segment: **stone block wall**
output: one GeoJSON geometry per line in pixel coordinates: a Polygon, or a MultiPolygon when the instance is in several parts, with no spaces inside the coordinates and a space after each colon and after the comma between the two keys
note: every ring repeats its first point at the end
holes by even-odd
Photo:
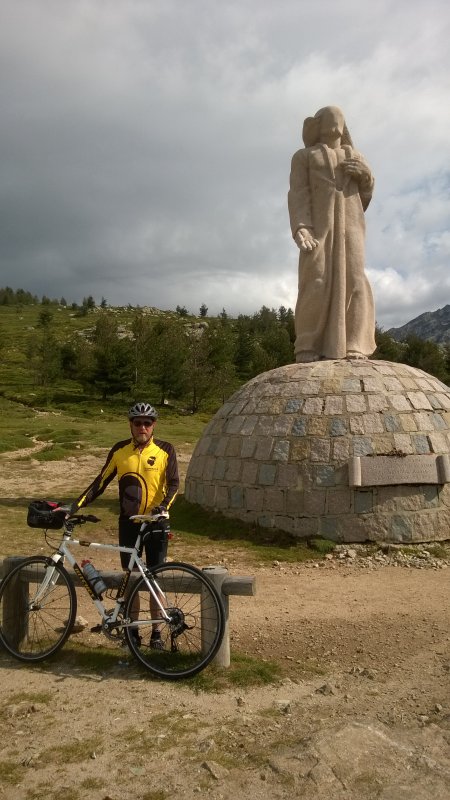
{"type": "Polygon", "coordinates": [[[431,376],[410,366],[380,361],[323,361],[310,364],[294,364],[261,374],[243,386],[222,407],[208,425],[194,452],[187,472],[185,493],[188,500],[237,519],[290,532],[301,539],[320,536],[346,542],[371,541],[409,542],[450,539],[450,484],[427,484],[350,487],[348,463],[351,457],[417,455],[424,458],[450,453],[450,389],[431,376]]]}

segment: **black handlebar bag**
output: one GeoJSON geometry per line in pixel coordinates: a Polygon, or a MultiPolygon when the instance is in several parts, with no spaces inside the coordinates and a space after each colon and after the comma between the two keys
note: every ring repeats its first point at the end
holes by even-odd
{"type": "Polygon", "coordinates": [[[28,527],[37,528],[52,529],[54,530],[62,528],[64,523],[65,515],[64,511],[61,512],[55,511],[59,504],[43,500],[38,500],[30,503],[28,507],[27,520],[28,527]]]}

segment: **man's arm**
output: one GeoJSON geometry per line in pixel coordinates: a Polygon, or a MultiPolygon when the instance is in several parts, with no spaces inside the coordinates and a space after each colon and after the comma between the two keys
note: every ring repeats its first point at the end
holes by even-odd
{"type": "Polygon", "coordinates": [[[118,446],[123,446],[123,443],[114,446],[109,453],[106,461],[101,471],[94,480],[72,505],[71,510],[71,514],[92,502],[97,497],[102,494],[106,488],[113,479],[117,473],[117,469],[115,463],[114,456],[118,446]]]}
{"type": "Polygon", "coordinates": [[[166,491],[160,505],[168,509],[175,499],[179,486],[179,478],[177,461],[175,448],[170,444],[166,443],[168,458],[165,477],[166,491]]]}

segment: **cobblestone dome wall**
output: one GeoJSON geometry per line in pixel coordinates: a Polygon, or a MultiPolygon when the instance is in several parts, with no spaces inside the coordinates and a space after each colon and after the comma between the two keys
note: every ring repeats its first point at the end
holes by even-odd
{"type": "Polygon", "coordinates": [[[420,370],[389,361],[317,361],[311,364],[294,364],[261,374],[240,388],[212,419],[196,447],[187,472],[185,493],[187,500],[237,519],[287,531],[301,538],[320,536],[343,542],[372,541],[408,542],[450,539],[450,484],[409,484],[350,488],[348,463],[351,456],[450,454],[450,388],[420,370]]]}

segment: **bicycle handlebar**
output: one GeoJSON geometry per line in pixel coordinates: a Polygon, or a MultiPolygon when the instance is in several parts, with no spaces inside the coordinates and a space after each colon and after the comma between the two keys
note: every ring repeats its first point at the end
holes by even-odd
{"type": "Polygon", "coordinates": [[[72,506],[69,504],[58,504],[52,511],[53,514],[58,514],[65,513],[65,524],[69,523],[72,525],[83,524],[87,522],[95,523],[100,522],[100,519],[92,514],[84,515],[69,512],[72,506]]]}
{"type": "Polygon", "coordinates": [[[151,512],[144,514],[139,514],[130,516],[130,520],[137,522],[142,522],[146,521],[153,522],[157,521],[160,519],[168,519],[169,515],[167,511],[160,511],[155,514],[151,512]]]}
{"type": "MultiPolygon", "coordinates": [[[[80,525],[88,522],[93,523],[101,522],[99,518],[91,514],[86,515],[76,514],[70,514],[71,505],[60,505],[53,509],[52,513],[59,513],[64,512],[68,515],[65,520],[65,524],[74,525],[80,525]]],[[[149,512],[150,513],[131,515],[130,520],[137,522],[155,522],[161,519],[169,519],[169,512],[163,507],[156,507],[149,512]]]]}
{"type": "Polygon", "coordinates": [[[89,514],[90,515],[75,515],[71,517],[66,521],[73,525],[82,524],[89,522],[95,523],[100,522],[99,518],[93,515],[89,514]]]}

